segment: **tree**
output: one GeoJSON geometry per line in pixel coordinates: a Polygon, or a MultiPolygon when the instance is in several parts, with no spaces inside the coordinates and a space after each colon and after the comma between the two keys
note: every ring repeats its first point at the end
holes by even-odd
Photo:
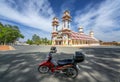
{"type": "Polygon", "coordinates": [[[2,40],[3,36],[2,32],[3,30],[3,25],[4,24],[0,23],[0,43],[1,43],[4,41],[2,40]]]}
{"type": "Polygon", "coordinates": [[[44,42],[46,45],[48,41],[46,37],[44,38],[44,42]]]}
{"type": "Polygon", "coordinates": [[[24,37],[21,33],[18,27],[17,26],[13,26],[8,24],[4,25],[1,23],[0,24],[0,44],[4,44],[13,43],[20,38],[24,38],[24,37]]]}
{"type": "Polygon", "coordinates": [[[28,39],[26,43],[30,45],[34,44],[33,43],[33,41],[29,39],[28,39]]]}
{"type": "Polygon", "coordinates": [[[32,37],[32,39],[33,43],[39,45],[40,43],[40,37],[38,35],[34,34],[32,37]]]}
{"type": "Polygon", "coordinates": [[[32,36],[32,40],[35,41],[39,40],[41,38],[35,34],[32,36]]]}
{"type": "Polygon", "coordinates": [[[48,45],[51,45],[52,43],[52,41],[50,40],[48,40],[48,45]]]}
{"type": "Polygon", "coordinates": [[[32,37],[32,40],[29,39],[29,41],[28,39],[26,43],[30,44],[31,46],[30,41],[32,41],[32,44],[41,45],[39,44],[51,45],[51,40],[49,40],[45,37],[46,38],[41,38],[36,34],[35,33],[32,37]]]}

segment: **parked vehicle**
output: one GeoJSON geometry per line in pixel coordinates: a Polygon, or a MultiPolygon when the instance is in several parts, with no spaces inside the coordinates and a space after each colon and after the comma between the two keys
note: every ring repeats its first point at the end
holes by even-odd
{"type": "Polygon", "coordinates": [[[74,54],[72,59],[68,59],[60,60],[57,61],[57,66],[55,66],[55,64],[51,61],[52,59],[52,54],[57,52],[57,51],[56,47],[52,47],[51,50],[48,55],[48,59],[46,60],[45,60],[39,64],[38,71],[41,73],[48,73],[50,71],[54,73],[55,72],[57,72],[65,74],[67,77],[72,78],[76,78],[78,74],[78,70],[80,70],[79,65],[78,67],[78,63],[83,62],[85,57],[83,53],[76,51],[78,52],[74,52],[76,53],[74,54]]]}

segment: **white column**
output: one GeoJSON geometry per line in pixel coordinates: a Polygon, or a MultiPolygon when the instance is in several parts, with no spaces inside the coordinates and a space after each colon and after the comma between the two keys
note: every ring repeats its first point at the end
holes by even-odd
{"type": "Polygon", "coordinates": [[[54,33],[56,29],[54,25],[53,27],[53,31],[54,33]]]}
{"type": "Polygon", "coordinates": [[[64,29],[64,21],[62,24],[62,28],[64,29]]]}
{"type": "Polygon", "coordinates": [[[58,31],[57,25],[55,28],[56,28],[56,31],[58,31]]]}
{"type": "Polygon", "coordinates": [[[68,27],[70,30],[70,21],[68,21],[68,27]]]}
{"type": "Polygon", "coordinates": [[[63,21],[63,28],[65,28],[66,24],[65,26],[65,21],[63,21]]]}
{"type": "Polygon", "coordinates": [[[68,21],[66,19],[65,24],[65,28],[68,28],[68,21]]]}

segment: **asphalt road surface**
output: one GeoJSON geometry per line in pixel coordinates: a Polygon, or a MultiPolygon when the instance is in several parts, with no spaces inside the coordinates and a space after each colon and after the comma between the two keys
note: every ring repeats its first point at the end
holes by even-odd
{"type": "Polygon", "coordinates": [[[58,51],[58,52],[54,57],[56,60],[61,59],[72,58],[73,55],[75,51],[80,51],[84,53],[86,57],[84,62],[80,63],[79,64],[79,65],[81,69],[77,78],[75,79],[71,79],[59,74],[56,75],[51,73],[47,74],[40,74],[37,70],[38,64],[45,59],[47,53],[49,52],[50,46],[13,46],[17,49],[13,51],[0,51],[0,82],[120,82],[120,47],[114,47],[116,46],[110,47],[98,47],[84,48],[62,47],[57,47],[58,51]]]}

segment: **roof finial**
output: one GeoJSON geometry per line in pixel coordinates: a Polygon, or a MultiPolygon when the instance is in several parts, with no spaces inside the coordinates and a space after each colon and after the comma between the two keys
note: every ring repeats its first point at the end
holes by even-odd
{"type": "Polygon", "coordinates": [[[89,32],[90,37],[94,37],[94,33],[91,29],[90,34],[89,32]]]}
{"type": "Polygon", "coordinates": [[[83,31],[83,27],[81,25],[78,29],[80,34],[81,34],[85,33],[83,31]]]}

